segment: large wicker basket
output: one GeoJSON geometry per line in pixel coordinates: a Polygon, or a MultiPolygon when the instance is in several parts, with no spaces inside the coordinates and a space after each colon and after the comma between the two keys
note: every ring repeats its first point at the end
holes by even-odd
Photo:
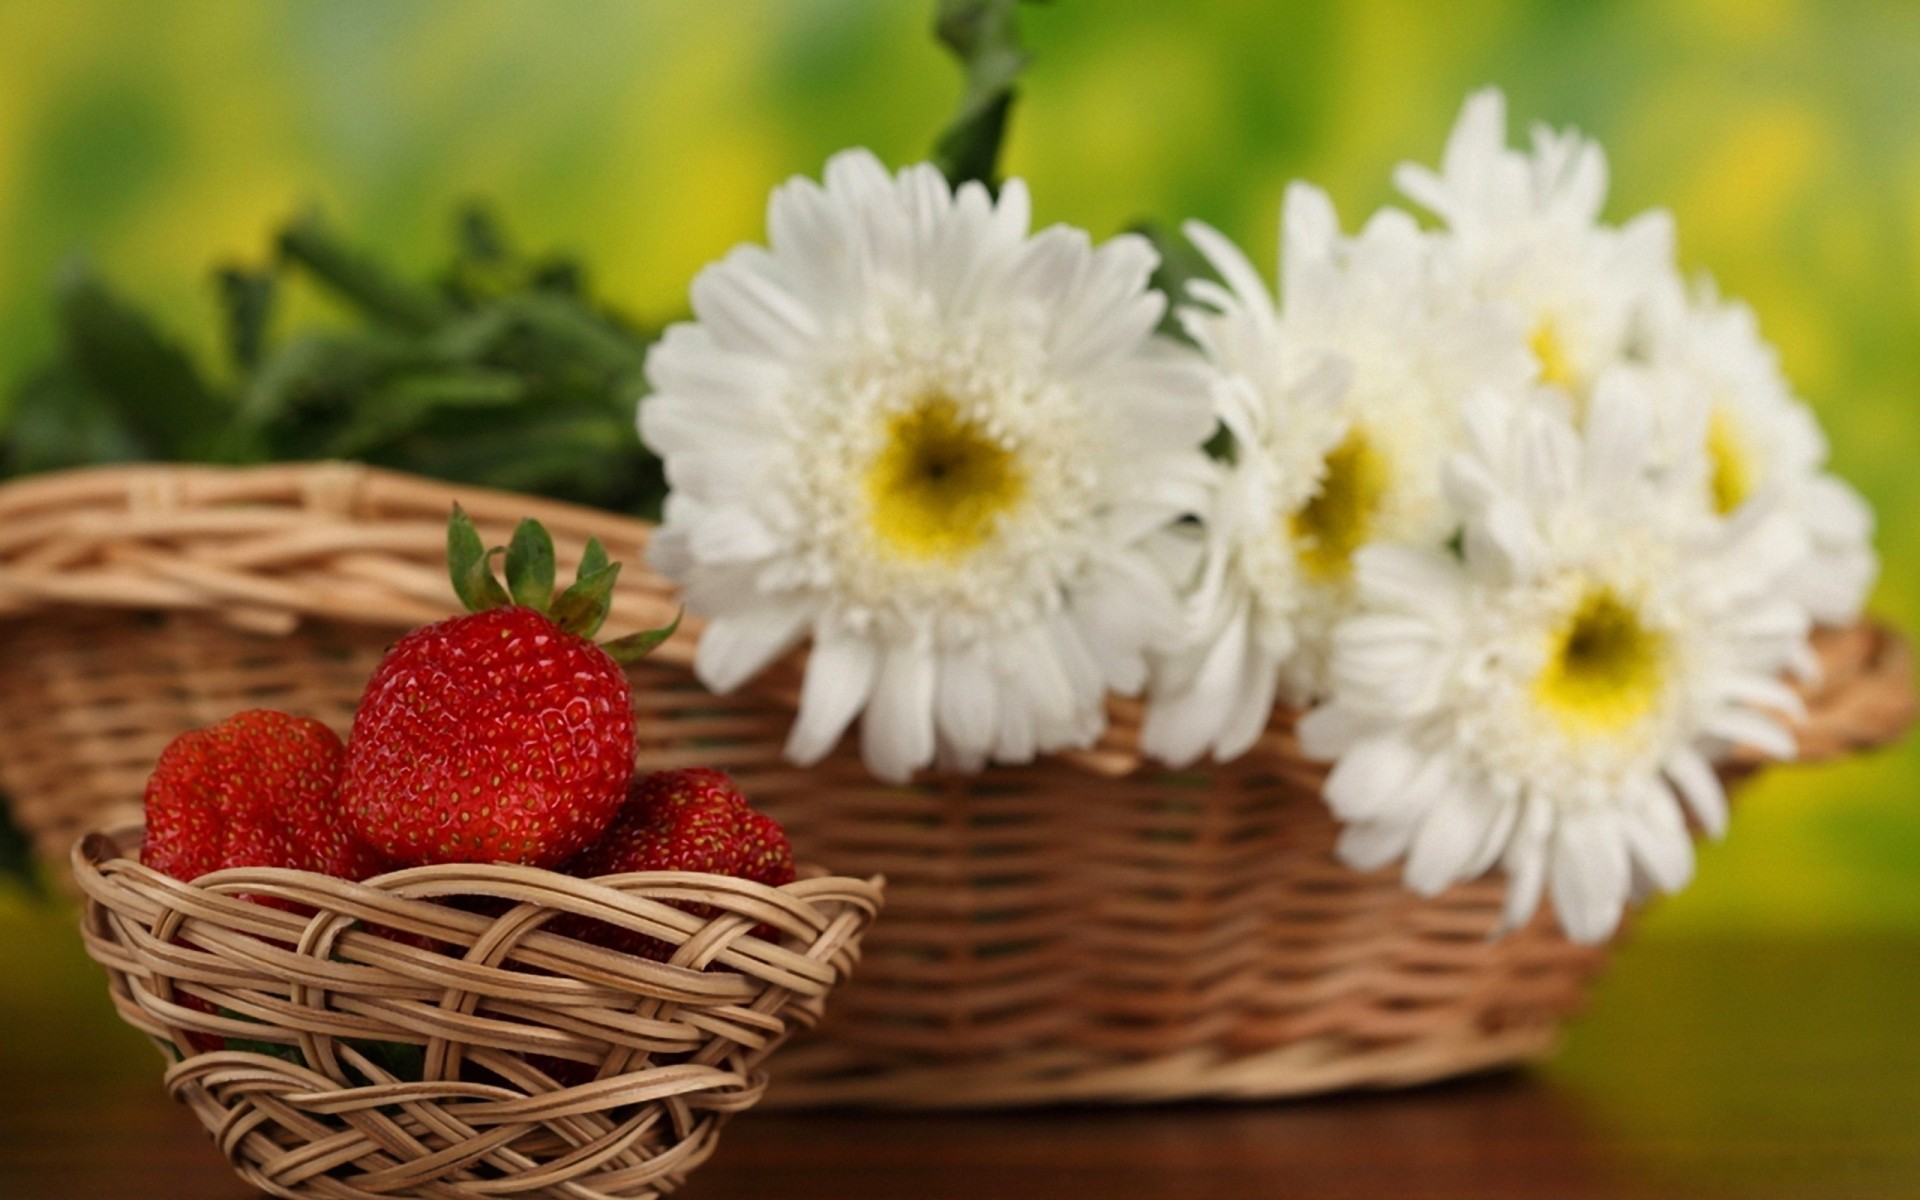
{"type": "Polygon", "coordinates": [[[520,866],[434,866],[397,872],[363,883],[277,868],[232,868],[184,884],[138,863],[140,826],[89,837],[74,850],[74,878],[88,899],[83,929],[88,951],[106,970],[118,1012],[168,1053],[167,1089],[194,1112],[244,1179],[275,1196],[353,1200],[399,1197],[450,1200],[539,1195],[649,1199],[669,1193],[712,1153],[727,1118],[754,1105],[766,1088],[765,1060],[794,1031],[817,1023],[827,994],[857,961],[859,938],[880,906],[880,882],[817,876],[776,889],[722,876],[657,871],[588,881],[520,866]],[[664,962],[635,957],[552,931],[555,922],[615,921],[656,940],[664,962]]]}
{"type": "MultiPolygon", "coordinates": [[[[1317,793],[1324,771],[1301,757],[1283,712],[1254,752],[1226,767],[1172,773],[1141,766],[1133,749],[1137,712],[1116,704],[1108,737],[1091,751],[899,788],[874,782],[848,748],[804,771],[780,759],[799,677],[792,662],[733,697],[707,694],[688,670],[695,622],[634,669],[643,766],[720,765],[788,828],[802,857],[889,880],[889,914],[867,941],[860,978],[842,992],[819,1035],[783,1054],[770,1102],[969,1106],[1070,1101],[1279,1096],[1348,1087],[1402,1085],[1524,1060],[1543,1054],[1603,953],[1567,943],[1548,917],[1495,942],[1501,883],[1485,879],[1425,900],[1406,892],[1392,872],[1354,873],[1332,857],[1336,829],[1317,793]]],[[[157,467],[72,472],[0,487],[0,783],[48,852],[59,853],[82,828],[129,816],[148,768],[170,736],[251,705],[278,706],[346,727],[363,680],[395,631],[453,609],[442,566],[445,514],[457,498],[494,539],[522,515],[538,515],[554,533],[564,565],[593,534],[631,565],[646,544],[646,524],[562,505],[334,464],[245,470],[157,467]]],[[[1895,736],[1913,715],[1910,662],[1899,640],[1866,625],[1819,636],[1825,672],[1799,734],[1803,756],[1817,759],[1879,744],[1895,736]]],[[[609,631],[657,626],[677,607],[667,583],[632,565],[622,576],[609,631]]]]}

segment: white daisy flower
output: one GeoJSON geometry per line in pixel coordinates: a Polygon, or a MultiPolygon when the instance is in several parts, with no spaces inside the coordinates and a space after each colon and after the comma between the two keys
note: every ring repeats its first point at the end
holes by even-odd
{"type": "Polygon", "coordinates": [[[1157,259],[1144,239],[1123,236],[1095,249],[1083,232],[1058,226],[1030,236],[1027,189],[1011,180],[996,201],[976,183],[952,190],[931,165],[889,174],[869,152],[851,150],[829,161],[823,186],[798,178],[776,191],[769,205],[770,248],[739,247],[693,283],[695,322],[671,328],[647,360],[654,393],[640,408],[641,434],[665,462],[671,493],[652,561],[684,585],[688,609],[710,618],[695,659],[701,681],[724,693],[810,635],[813,643],[787,755],[804,764],[825,756],[859,714],[863,757],[876,776],[897,782],[936,759],[964,769],[1090,742],[1102,727],[1104,689],[1139,690],[1147,646],[1177,630],[1178,604],[1149,544],[1200,502],[1207,463],[1200,447],[1214,427],[1197,356],[1154,335],[1164,301],[1146,285],[1157,259]]]}
{"type": "Polygon", "coordinates": [[[1403,163],[1394,176],[1403,193],[1444,221],[1446,230],[1437,259],[1461,296],[1508,305],[1536,361],[1538,381],[1580,398],[1606,368],[1637,355],[1644,305],[1673,271],[1673,225],[1665,212],[1647,212],[1618,229],[1600,223],[1608,183],[1606,159],[1599,145],[1573,132],[1534,126],[1530,153],[1508,147],[1505,96],[1491,87],[1469,97],[1449,138],[1439,171],[1403,163]]]}
{"type": "Polygon", "coordinates": [[[1810,552],[1785,578],[1784,587],[1820,624],[1841,625],[1856,620],[1878,572],[1872,545],[1873,515],[1865,501],[1843,481],[1824,471],[1829,449],[1816,417],[1785,380],[1773,348],[1761,337],[1753,312],[1744,304],[1722,301],[1709,280],[1689,292],[1676,284],[1665,292],[1652,328],[1651,361],[1685,380],[1685,396],[1662,410],[1673,454],[1704,442],[1706,454],[1698,456],[1700,492],[1718,515],[1731,516],[1761,501],[1803,528],[1810,552]]]}
{"type": "Polygon", "coordinates": [[[1283,211],[1280,306],[1244,255],[1216,231],[1194,222],[1186,230],[1226,284],[1196,283],[1182,321],[1216,367],[1215,408],[1234,441],[1233,461],[1222,468],[1205,520],[1207,552],[1190,603],[1191,640],[1181,651],[1158,660],[1142,737],[1147,752],[1181,765],[1207,752],[1224,761],[1245,753],[1265,727],[1277,692],[1297,704],[1323,691],[1330,629],[1352,604],[1352,554],[1359,546],[1383,541],[1438,546],[1458,524],[1440,490],[1441,463],[1459,445],[1461,401],[1476,386],[1521,384],[1531,375],[1531,361],[1497,310],[1439,301],[1429,278],[1430,241],[1403,212],[1382,212],[1355,237],[1343,236],[1329,198],[1316,188],[1295,184],[1288,191],[1283,211]]]}
{"type": "Polygon", "coordinates": [[[1628,898],[1685,885],[1694,867],[1686,812],[1716,836],[1726,823],[1726,800],[1711,763],[1735,743],[1788,757],[1794,740],[1770,714],[1798,712],[1796,698],[1777,675],[1806,637],[1805,612],[1779,593],[1775,582],[1801,551],[1791,523],[1756,509],[1729,523],[1705,521],[1681,473],[1656,474],[1657,440],[1647,381],[1619,368],[1597,379],[1579,432],[1565,402],[1469,411],[1471,449],[1453,463],[1448,484],[1467,514],[1463,557],[1402,547],[1367,548],[1358,558],[1361,613],[1342,624],[1335,636],[1332,700],[1303,719],[1299,732],[1307,753],[1336,761],[1324,793],[1345,828],[1338,852],[1357,869],[1375,869],[1404,856],[1406,884],[1428,895],[1501,864],[1508,875],[1505,926],[1527,922],[1546,892],[1568,936],[1589,943],[1610,935],[1628,898]]]}

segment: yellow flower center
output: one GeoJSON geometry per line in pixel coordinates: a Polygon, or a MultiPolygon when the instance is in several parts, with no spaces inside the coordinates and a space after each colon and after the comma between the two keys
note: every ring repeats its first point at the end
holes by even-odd
{"type": "Polygon", "coordinates": [[[1021,500],[1025,481],[1012,451],[991,437],[947,396],[933,393],[890,419],[884,444],[868,471],[866,480],[872,528],[882,542],[905,557],[956,560],[992,537],[1002,516],[1021,500]]]}
{"type": "Polygon", "coordinates": [[[1542,384],[1572,389],[1575,381],[1574,372],[1564,342],[1551,318],[1541,320],[1531,336],[1530,347],[1539,364],[1539,377],[1542,384]]]}
{"type": "Polygon", "coordinates": [[[1738,426],[1723,408],[1716,407],[1709,421],[1707,436],[1707,449],[1711,470],[1710,488],[1716,510],[1723,516],[1737,509],[1755,492],[1757,482],[1754,458],[1749,445],[1738,426]]]}
{"type": "Polygon", "coordinates": [[[1647,716],[1658,700],[1665,684],[1667,648],[1665,635],[1646,626],[1637,610],[1607,586],[1590,586],[1579,602],[1551,634],[1551,653],[1533,688],[1537,702],[1555,715],[1567,733],[1617,732],[1647,716]]]}
{"type": "Polygon", "coordinates": [[[1302,569],[1310,578],[1323,583],[1345,578],[1350,572],[1352,553],[1372,537],[1376,518],[1390,480],[1389,463],[1362,431],[1356,428],[1328,454],[1319,491],[1289,518],[1289,528],[1302,569]]]}

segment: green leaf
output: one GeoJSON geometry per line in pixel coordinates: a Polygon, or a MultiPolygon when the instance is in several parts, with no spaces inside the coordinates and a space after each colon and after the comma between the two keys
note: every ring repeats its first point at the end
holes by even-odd
{"type": "Polygon", "coordinates": [[[504,548],[494,547],[488,549],[480,561],[471,566],[461,582],[456,585],[456,593],[472,612],[507,606],[513,601],[500,583],[494,569],[493,559],[504,554],[504,548]]]}
{"type": "Polygon", "coordinates": [[[300,266],[376,320],[408,331],[425,332],[451,316],[451,309],[433,292],[398,279],[378,264],[342,245],[316,214],[306,214],[283,230],[278,241],[282,257],[300,266]]]}
{"type": "Polygon", "coordinates": [[[621,563],[609,562],[590,573],[583,571],[579,577],[554,603],[550,616],[560,628],[584,638],[592,639],[604,623],[611,601],[611,593],[621,569],[621,563]]]}
{"type": "Polygon", "coordinates": [[[505,567],[508,589],[514,603],[545,613],[552,600],[555,577],[554,547],[550,535],[538,521],[529,518],[519,521],[506,552],[505,567]]]}
{"type": "Polygon", "coordinates": [[[596,378],[608,379],[623,375],[640,376],[653,337],[617,326],[572,298],[548,293],[528,292],[502,298],[500,308],[530,334],[535,343],[562,362],[594,371],[596,378]]]}
{"type": "Polygon", "coordinates": [[[137,461],[153,456],[113,403],[88,386],[67,362],[59,361],[24,376],[14,387],[5,439],[0,442],[0,475],[16,476],[97,463],[137,461]]]}
{"type": "Polygon", "coordinates": [[[1020,0],[940,0],[936,21],[935,34],[961,62],[967,84],[955,116],[936,142],[933,160],[954,187],[976,180],[993,189],[998,184],[997,164],[1015,92],[1015,83],[1029,61],[1018,40],[1016,13],[1020,0]]]}
{"type": "Polygon", "coordinates": [[[505,410],[455,410],[442,413],[406,441],[366,460],[438,478],[534,494],[630,512],[646,501],[659,499],[659,470],[640,445],[631,417],[602,407],[604,401],[581,402],[545,391],[530,395],[526,402],[505,410]]]}
{"type": "Polygon", "coordinates": [[[435,413],[446,409],[509,408],[525,397],[526,382],[512,373],[479,369],[402,375],[364,396],[346,424],[325,445],[324,456],[336,458],[361,458],[377,447],[412,432],[435,413]]]}
{"type": "Polygon", "coordinates": [[[372,391],[397,372],[422,362],[421,347],[380,331],[364,331],[356,334],[312,333],[297,335],[266,356],[243,389],[239,417],[241,425],[310,439],[303,445],[296,441],[284,448],[286,458],[308,458],[323,455],[322,430],[332,428],[331,424],[312,425],[314,413],[348,414],[372,391]]]}
{"type": "Polygon", "coordinates": [[[491,557],[501,551],[486,549],[477,529],[462,508],[455,503],[448,522],[447,553],[449,571],[456,594],[469,613],[507,605],[510,599],[492,572],[491,557]]]}
{"type": "Polygon", "coordinates": [[[637,661],[669,638],[678,628],[684,616],[684,607],[668,625],[657,629],[631,634],[603,645],[603,649],[617,662],[624,665],[637,661]]]}
{"type": "Polygon", "coordinates": [[[218,272],[217,278],[225,318],[229,352],[234,362],[245,371],[252,371],[257,367],[262,355],[267,327],[272,313],[276,289],[276,277],[270,272],[245,270],[230,268],[218,272]]]}
{"type": "Polygon", "coordinates": [[[590,536],[584,548],[582,556],[576,569],[575,582],[604,569],[611,561],[604,547],[597,537],[590,536]]]}
{"type": "Polygon", "coordinates": [[[88,387],[112,403],[117,414],[154,456],[173,460],[201,458],[231,417],[231,405],[204,381],[192,361],[142,313],[117,297],[82,265],[75,262],[64,269],[55,288],[63,352],[67,364],[88,387]]]}

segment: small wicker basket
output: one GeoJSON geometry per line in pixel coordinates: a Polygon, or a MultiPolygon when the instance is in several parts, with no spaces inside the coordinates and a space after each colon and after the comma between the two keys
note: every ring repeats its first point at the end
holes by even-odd
{"type": "MultiPolygon", "coordinates": [[[[699,624],[694,621],[633,669],[643,768],[711,764],[732,772],[756,803],[784,823],[802,857],[889,879],[889,914],[866,944],[863,968],[817,1036],[783,1053],[769,1102],[954,1106],[1287,1095],[1358,1086],[1396,1086],[1525,1060],[1544,1053],[1603,952],[1570,944],[1547,917],[1495,942],[1502,884],[1483,879],[1427,900],[1405,891],[1394,872],[1355,873],[1333,857],[1337,827],[1318,794],[1325,770],[1301,756],[1284,711],[1252,753],[1227,766],[1172,772],[1140,764],[1137,708],[1116,702],[1106,738],[1089,751],[897,788],[873,781],[849,746],[804,771],[780,758],[798,690],[799,662],[787,662],[731,697],[708,694],[689,671],[699,624]]],[[[0,486],[0,784],[48,852],[60,852],[81,829],[129,812],[152,762],[170,737],[252,705],[288,709],[346,728],[364,679],[397,631],[454,610],[443,567],[445,515],[456,498],[496,543],[523,514],[542,519],[569,565],[591,534],[632,565],[651,532],[646,524],[584,509],[336,464],[238,470],[150,466],[73,472],[0,486]]],[[[1864,625],[1818,636],[1825,673],[1798,734],[1803,757],[1821,759],[1894,738],[1913,717],[1912,667],[1902,642],[1864,625]]],[[[631,565],[622,575],[609,630],[657,627],[677,608],[670,583],[631,565]]]]}
{"type": "Polygon", "coordinates": [[[722,876],[657,871],[588,881],[519,866],[439,866],[400,871],[362,884],[282,868],[232,868],[184,884],[138,863],[139,826],[86,838],[73,852],[74,879],[88,898],[83,929],[88,951],[107,971],[118,1012],[170,1055],[167,1090],[194,1111],[245,1181],[278,1197],[474,1199],[536,1195],[648,1198],[667,1194],[710,1155],[727,1118],[756,1104],[767,1085],[763,1062],[793,1032],[818,1021],[827,994],[856,963],[861,935],[880,907],[880,881],[814,876],[777,889],[722,876]],[[614,921],[673,948],[665,963],[629,956],[546,930],[553,919],[614,921]],[[419,1073],[398,1073],[387,1054],[418,1046],[419,1073]]]}

